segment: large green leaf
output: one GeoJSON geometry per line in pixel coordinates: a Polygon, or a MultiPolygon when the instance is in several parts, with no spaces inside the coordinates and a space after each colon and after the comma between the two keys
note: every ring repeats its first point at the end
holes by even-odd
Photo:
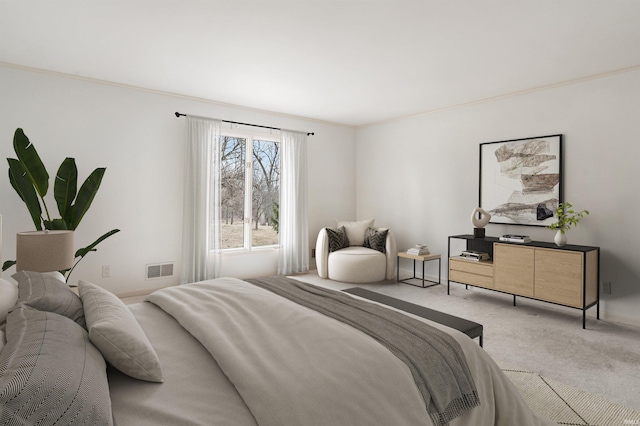
{"type": "Polygon", "coordinates": [[[54,184],[54,195],[58,208],[61,217],[67,222],[71,222],[72,212],[71,207],[77,192],[77,179],[78,173],[75,161],[73,158],[67,157],[60,166],[57,173],[54,184]]]}
{"type": "Polygon", "coordinates": [[[9,179],[12,186],[26,205],[37,230],[42,230],[42,221],[41,217],[42,213],[41,206],[36,191],[23,166],[23,163],[16,159],[8,158],[7,160],[9,164],[9,179]]]}
{"type": "Polygon", "coordinates": [[[10,260],[6,261],[5,261],[2,266],[2,271],[4,271],[11,267],[12,266],[16,264],[16,261],[10,260]]]}
{"type": "Polygon", "coordinates": [[[100,237],[93,243],[90,245],[84,248],[78,249],[75,254],[75,257],[83,257],[90,252],[96,250],[95,247],[102,241],[116,233],[120,232],[120,230],[118,229],[113,229],[100,237]]]}
{"type": "Polygon", "coordinates": [[[21,128],[17,128],[14,134],[14,149],[26,172],[27,176],[32,183],[38,193],[41,197],[45,196],[48,190],[49,180],[49,175],[34,146],[29,140],[21,128]]]}
{"type": "Polygon", "coordinates": [[[89,208],[99,188],[106,169],[107,168],[96,168],[84,182],[77,193],[76,201],[72,209],[72,218],[68,223],[69,229],[74,230],[78,226],[84,215],[89,208]]]}
{"type": "Polygon", "coordinates": [[[59,218],[57,219],[53,219],[52,221],[44,220],[45,229],[50,230],[68,230],[68,228],[67,224],[64,219],[59,218]]]}

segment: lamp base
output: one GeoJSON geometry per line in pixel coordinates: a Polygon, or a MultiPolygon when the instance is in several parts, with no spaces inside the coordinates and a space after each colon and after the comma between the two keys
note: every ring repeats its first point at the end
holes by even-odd
{"type": "Polygon", "coordinates": [[[474,238],[485,238],[485,228],[474,228],[474,238]]]}

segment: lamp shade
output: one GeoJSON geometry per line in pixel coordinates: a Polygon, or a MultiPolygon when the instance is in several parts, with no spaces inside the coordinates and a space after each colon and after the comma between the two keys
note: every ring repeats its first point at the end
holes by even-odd
{"type": "Polygon", "coordinates": [[[67,270],[73,266],[74,258],[74,232],[66,230],[50,230],[46,231],[41,231],[21,232],[17,234],[17,248],[16,271],[26,270],[37,272],[46,272],[67,270]]]}

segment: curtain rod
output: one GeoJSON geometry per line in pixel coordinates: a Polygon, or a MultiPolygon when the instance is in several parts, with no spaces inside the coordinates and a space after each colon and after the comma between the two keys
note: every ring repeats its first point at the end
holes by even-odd
{"type": "MultiPolygon", "coordinates": [[[[242,125],[256,127],[269,129],[274,130],[278,130],[280,131],[284,129],[272,127],[254,124],[238,122],[234,121],[224,120],[219,120],[226,123],[228,123],[242,125]]],[[[186,117],[188,115],[177,112],[175,112],[175,116],[178,118],[182,117],[182,116],[186,117]]],[[[307,136],[311,136],[315,134],[312,132],[306,132],[307,136]]],[[[205,117],[199,117],[202,118],[207,118],[205,117]]],[[[196,117],[198,116],[194,116],[192,117],[196,117]]]]}

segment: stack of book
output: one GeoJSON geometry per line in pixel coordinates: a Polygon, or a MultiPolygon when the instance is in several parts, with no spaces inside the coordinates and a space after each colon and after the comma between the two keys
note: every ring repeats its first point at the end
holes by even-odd
{"type": "Polygon", "coordinates": [[[407,254],[416,255],[425,255],[430,254],[429,250],[426,245],[419,244],[407,250],[407,254]]]}
{"type": "Polygon", "coordinates": [[[466,250],[461,253],[460,257],[464,258],[464,259],[476,261],[481,261],[490,260],[490,257],[488,253],[471,250],[466,250]]]}
{"type": "Polygon", "coordinates": [[[499,238],[501,242],[502,241],[508,242],[525,243],[531,242],[531,238],[529,236],[523,235],[505,234],[499,238]]]}

